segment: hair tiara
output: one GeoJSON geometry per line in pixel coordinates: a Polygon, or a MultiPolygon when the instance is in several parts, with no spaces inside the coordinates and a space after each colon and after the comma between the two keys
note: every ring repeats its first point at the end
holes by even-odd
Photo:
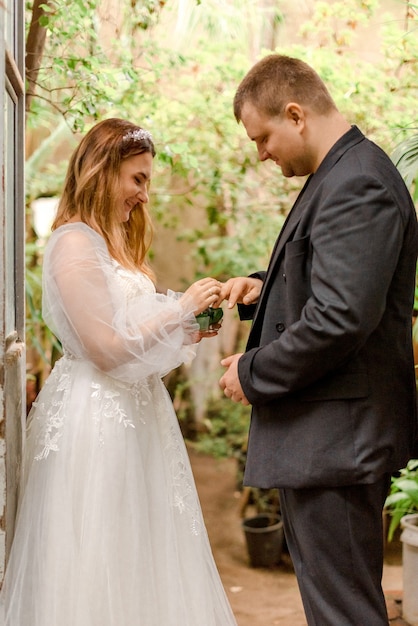
{"type": "Polygon", "coordinates": [[[148,140],[152,142],[152,136],[150,132],[146,130],[141,128],[142,129],[131,130],[126,133],[125,134],[122,138],[122,142],[123,140],[125,142],[130,140],[134,141],[137,141],[148,140]]]}

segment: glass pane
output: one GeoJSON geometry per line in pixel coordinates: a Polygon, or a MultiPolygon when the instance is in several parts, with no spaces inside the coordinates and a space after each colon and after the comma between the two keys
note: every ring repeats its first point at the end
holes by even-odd
{"type": "Polygon", "coordinates": [[[4,136],[4,170],[5,192],[5,257],[6,261],[5,276],[5,299],[6,303],[5,320],[5,333],[6,337],[13,332],[16,327],[15,302],[15,289],[14,270],[15,248],[15,190],[15,147],[14,143],[15,129],[15,104],[6,89],[5,97],[4,126],[5,131],[4,136]]]}
{"type": "Polygon", "coordinates": [[[15,16],[15,6],[16,0],[3,0],[3,5],[5,6],[4,15],[4,31],[6,46],[12,53],[14,56],[16,38],[15,35],[15,28],[14,24],[15,16]]]}

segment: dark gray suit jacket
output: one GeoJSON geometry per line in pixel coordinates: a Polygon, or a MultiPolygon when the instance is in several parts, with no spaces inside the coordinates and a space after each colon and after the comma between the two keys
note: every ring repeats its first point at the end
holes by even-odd
{"type": "Polygon", "coordinates": [[[417,219],[413,203],[401,177],[387,155],[353,126],[331,149],[315,174],[309,178],[290,213],[277,241],[267,272],[259,274],[265,282],[256,308],[240,306],[241,317],[253,320],[246,352],[239,361],[238,370],[244,393],[253,406],[244,483],[252,486],[298,488],[375,482],[384,472],[392,472],[404,466],[410,457],[417,427],[415,387],[411,332],[414,283],[418,241],[417,219]]]}

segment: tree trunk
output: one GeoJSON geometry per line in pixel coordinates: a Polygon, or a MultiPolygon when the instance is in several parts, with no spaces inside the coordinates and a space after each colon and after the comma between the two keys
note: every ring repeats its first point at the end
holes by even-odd
{"type": "Polygon", "coordinates": [[[28,114],[31,105],[31,101],[36,89],[36,84],[44,49],[47,31],[46,27],[40,24],[40,19],[47,13],[43,7],[52,5],[52,0],[34,0],[32,12],[32,16],[26,44],[25,70],[27,83],[26,98],[26,115],[28,114]]]}

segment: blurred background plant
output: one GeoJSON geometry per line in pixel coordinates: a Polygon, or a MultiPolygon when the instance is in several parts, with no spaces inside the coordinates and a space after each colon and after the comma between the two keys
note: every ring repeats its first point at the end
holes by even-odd
{"type": "Polygon", "coordinates": [[[386,500],[386,509],[390,515],[390,520],[388,530],[388,541],[393,539],[395,531],[399,528],[401,519],[407,514],[418,513],[418,460],[412,458],[405,468],[401,469],[398,475],[392,477],[390,492],[386,500]]]}

